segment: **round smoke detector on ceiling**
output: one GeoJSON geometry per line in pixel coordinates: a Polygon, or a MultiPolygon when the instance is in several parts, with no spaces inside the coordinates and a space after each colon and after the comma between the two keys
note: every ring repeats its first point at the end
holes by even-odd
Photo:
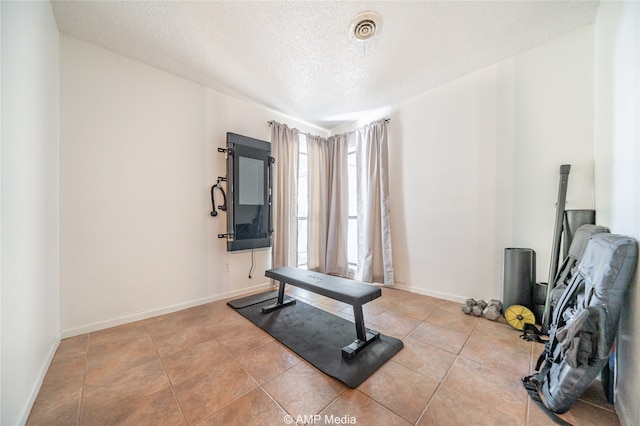
{"type": "Polygon", "coordinates": [[[361,12],[351,20],[350,34],[359,41],[365,41],[373,37],[381,27],[382,23],[382,19],[380,15],[374,12],[361,12]]]}

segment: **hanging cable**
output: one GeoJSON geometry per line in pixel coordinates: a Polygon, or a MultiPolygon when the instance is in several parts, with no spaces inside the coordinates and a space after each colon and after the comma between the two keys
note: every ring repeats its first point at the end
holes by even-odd
{"type": "Polygon", "coordinates": [[[221,193],[223,198],[223,204],[218,206],[218,209],[222,211],[226,211],[227,209],[227,200],[225,192],[221,185],[218,184],[217,186],[221,193]]]}
{"type": "Polygon", "coordinates": [[[215,199],[215,189],[217,186],[217,184],[214,184],[211,188],[210,192],[211,198],[212,209],[210,213],[212,215],[210,216],[216,217],[218,214],[217,210],[216,212],[215,199]]]}
{"type": "Polygon", "coordinates": [[[250,280],[252,278],[252,274],[255,264],[255,255],[254,250],[252,247],[251,256],[251,266],[248,277],[249,277],[250,280]]]}
{"type": "Polygon", "coordinates": [[[211,216],[215,217],[219,214],[216,210],[215,197],[215,188],[219,189],[222,194],[223,198],[223,204],[218,206],[218,209],[222,211],[227,211],[227,201],[225,192],[223,188],[220,184],[222,181],[226,181],[226,177],[218,177],[217,183],[212,186],[210,191],[211,197],[212,211],[210,212],[211,216]]]}

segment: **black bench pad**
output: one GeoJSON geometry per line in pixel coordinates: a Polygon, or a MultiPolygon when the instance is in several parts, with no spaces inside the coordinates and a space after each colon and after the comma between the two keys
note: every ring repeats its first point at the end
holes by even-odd
{"type": "Polygon", "coordinates": [[[336,300],[355,306],[360,306],[381,296],[381,288],[360,282],[316,272],[286,266],[268,270],[264,273],[268,277],[330,298],[336,300]]]}

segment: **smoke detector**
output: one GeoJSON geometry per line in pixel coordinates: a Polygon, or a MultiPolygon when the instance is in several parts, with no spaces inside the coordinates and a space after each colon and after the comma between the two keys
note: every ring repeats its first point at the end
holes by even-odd
{"type": "Polygon", "coordinates": [[[362,12],[355,16],[351,21],[350,34],[356,39],[360,41],[366,41],[373,37],[381,27],[382,23],[382,19],[380,15],[374,12],[362,12]]]}

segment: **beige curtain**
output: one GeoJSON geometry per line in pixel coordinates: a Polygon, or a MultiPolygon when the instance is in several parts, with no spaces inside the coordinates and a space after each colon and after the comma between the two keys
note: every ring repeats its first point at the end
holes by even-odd
{"type": "Polygon", "coordinates": [[[348,170],[347,163],[348,143],[346,134],[331,136],[327,139],[311,135],[307,137],[308,197],[309,202],[308,215],[307,253],[308,269],[321,272],[347,276],[348,272],[347,240],[348,212],[348,170]]]}
{"type": "Polygon", "coordinates": [[[383,119],[369,124],[357,130],[356,149],[357,189],[358,194],[357,203],[358,227],[358,264],[355,278],[362,281],[382,283],[386,285],[394,285],[394,275],[392,259],[391,234],[391,226],[389,212],[388,157],[387,144],[387,121],[383,119]]]}
{"type": "Polygon", "coordinates": [[[271,122],[271,137],[272,151],[275,161],[273,176],[273,228],[272,267],[297,266],[297,192],[299,149],[299,133],[298,129],[292,129],[283,124],[271,122]]]}

